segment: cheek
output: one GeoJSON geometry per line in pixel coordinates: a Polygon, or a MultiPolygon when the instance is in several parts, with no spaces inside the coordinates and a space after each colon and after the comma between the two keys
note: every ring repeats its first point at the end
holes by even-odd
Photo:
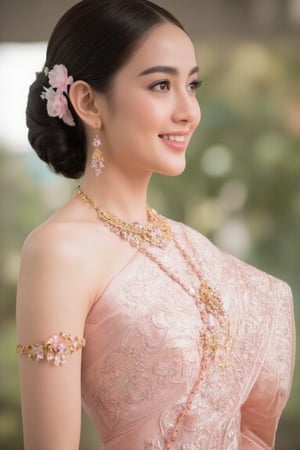
{"type": "MultiPolygon", "coordinates": [[[[160,126],[166,115],[166,109],[159,102],[151,100],[152,99],[142,97],[135,100],[130,109],[131,115],[135,117],[136,123],[142,124],[146,127],[150,128],[157,125],[160,126]]],[[[128,108],[127,113],[128,115],[128,108]]]]}

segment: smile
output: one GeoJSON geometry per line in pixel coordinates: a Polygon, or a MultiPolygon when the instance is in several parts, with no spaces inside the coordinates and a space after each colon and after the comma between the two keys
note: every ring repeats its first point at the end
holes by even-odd
{"type": "Polygon", "coordinates": [[[166,134],[159,136],[163,139],[168,140],[172,142],[185,142],[185,139],[186,137],[182,135],[164,135],[166,134]]]}

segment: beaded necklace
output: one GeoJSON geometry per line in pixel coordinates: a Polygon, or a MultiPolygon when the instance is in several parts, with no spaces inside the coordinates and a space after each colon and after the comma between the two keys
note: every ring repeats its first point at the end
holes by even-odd
{"type": "Polygon", "coordinates": [[[210,363],[214,361],[217,351],[225,353],[230,336],[230,325],[219,294],[203,277],[196,265],[183,247],[179,244],[167,223],[166,219],[156,213],[156,211],[147,207],[148,217],[149,222],[145,225],[125,222],[109,212],[101,210],[87,195],[81,188],[77,187],[75,192],[79,197],[96,211],[98,220],[109,228],[113,232],[136,248],[159,267],[167,276],[181,287],[187,294],[193,298],[198,311],[202,326],[199,332],[199,344],[200,366],[198,374],[191,390],[176,420],[175,424],[166,437],[163,450],[171,450],[176,442],[178,433],[183,425],[186,416],[199,389],[201,383],[204,379],[210,363]],[[164,248],[171,239],[188,268],[196,275],[199,282],[199,289],[189,287],[174,273],[166,266],[149,250],[149,246],[164,248]]]}

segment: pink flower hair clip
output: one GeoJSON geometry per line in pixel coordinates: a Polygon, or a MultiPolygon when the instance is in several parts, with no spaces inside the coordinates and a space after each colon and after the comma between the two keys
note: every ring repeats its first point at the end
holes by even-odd
{"type": "Polygon", "coordinates": [[[54,65],[53,69],[49,71],[49,69],[45,66],[43,73],[48,77],[50,86],[49,88],[44,87],[44,91],[42,91],[41,96],[42,100],[47,100],[47,112],[50,117],[57,117],[63,120],[64,123],[70,126],[75,126],[74,119],[68,106],[68,102],[65,94],[69,95],[68,94],[68,86],[73,84],[74,81],[72,76],[68,76],[67,68],[64,65],[60,64],[58,65],[54,65]]]}

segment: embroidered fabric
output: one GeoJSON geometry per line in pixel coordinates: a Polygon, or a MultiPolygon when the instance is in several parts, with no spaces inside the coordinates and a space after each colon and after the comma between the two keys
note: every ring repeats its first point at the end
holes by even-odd
{"type": "MultiPolygon", "coordinates": [[[[125,268],[111,280],[104,293],[89,313],[85,328],[86,345],[82,357],[82,391],[83,403],[98,429],[105,450],[163,450],[165,440],[189,394],[199,370],[199,331],[202,325],[193,299],[143,254],[137,252],[125,268]]],[[[233,338],[228,346],[226,360],[217,357],[208,370],[173,446],[175,450],[233,450],[250,449],[271,449],[274,445],[274,436],[280,415],[289,394],[294,357],[294,327],[291,294],[286,284],[223,253],[202,236],[185,226],[169,221],[176,238],[187,250],[207,280],[220,292],[225,309],[230,319],[233,338]]],[[[184,264],[180,265],[177,248],[171,242],[166,249],[154,249],[156,256],[194,288],[198,281],[184,264]]]]}

